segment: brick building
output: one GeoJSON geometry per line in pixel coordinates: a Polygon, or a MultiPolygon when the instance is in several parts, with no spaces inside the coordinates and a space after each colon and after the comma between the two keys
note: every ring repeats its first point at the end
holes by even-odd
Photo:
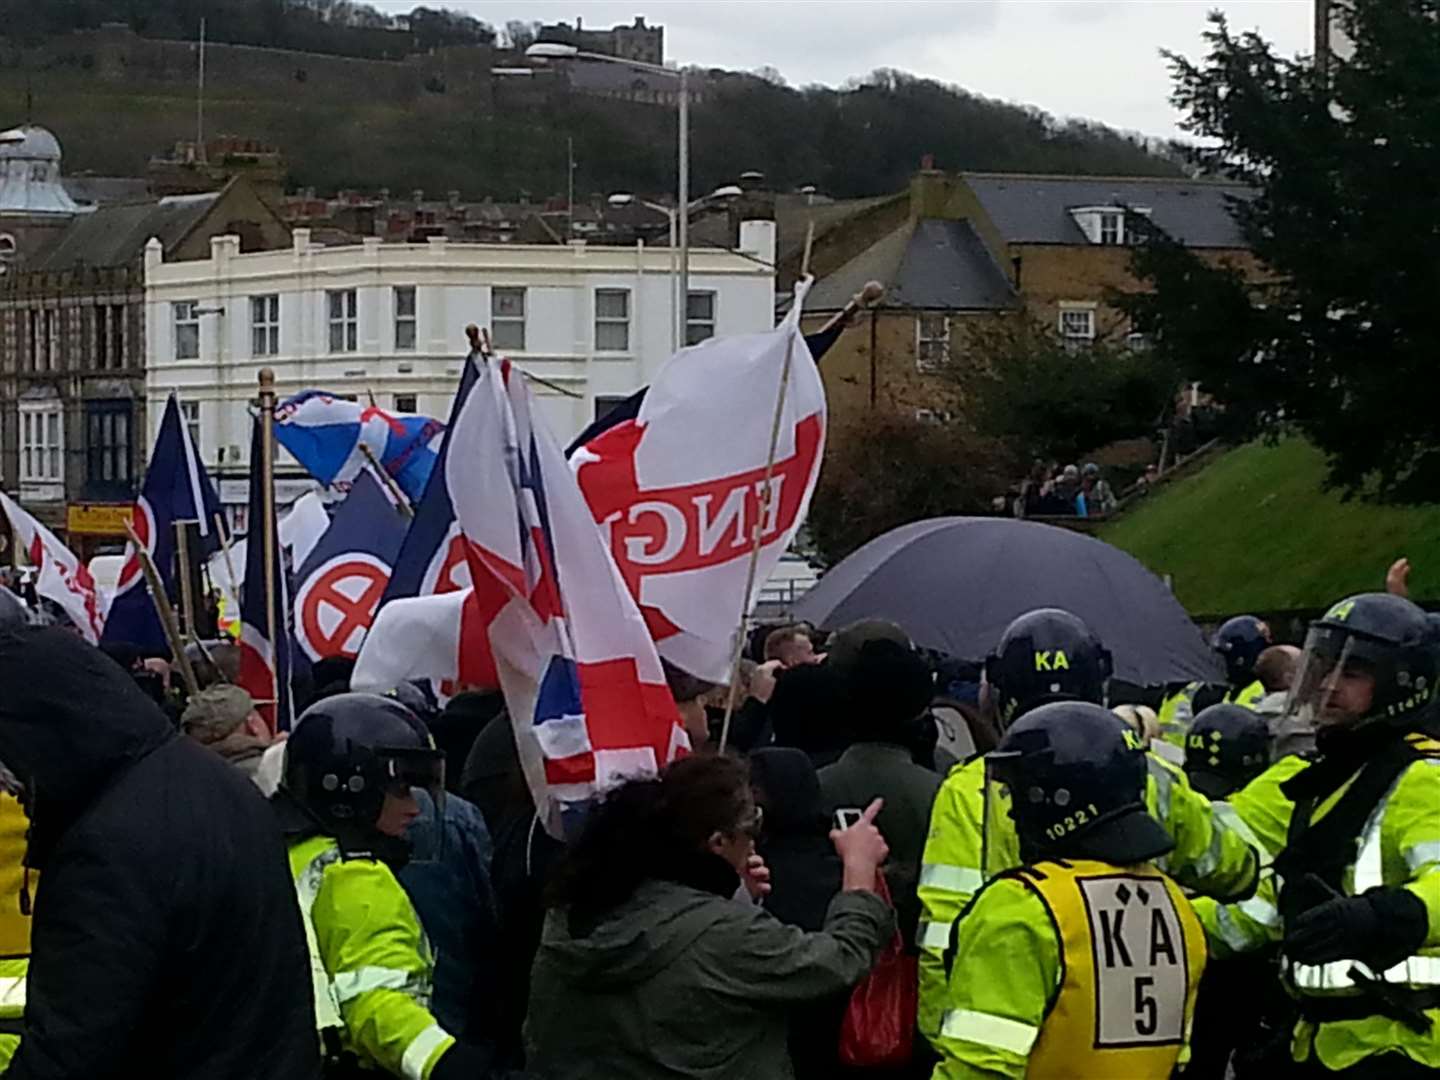
{"type": "MultiPolygon", "coordinates": [[[[916,175],[908,191],[887,199],[863,201],[845,216],[828,207],[815,237],[811,266],[818,280],[805,301],[805,326],[822,324],[870,280],[882,282],[888,294],[868,318],[841,338],[822,364],[836,439],[874,408],[908,412],[924,419],[944,419],[960,406],[951,378],[939,375],[945,365],[975,361],[965,353],[973,320],[1000,318],[1022,312],[1048,325],[1079,348],[1099,339],[1125,338],[1137,349],[1145,344],[1107,299],[1112,290],[1133,290],[1126,214],[1141,215],[1206,258],[1254,264],[1228,208],[1230,198],[1248,198],[1249,190],[1232,184],[1181,179],[946,173],[927,168],[916,175]]],[[[790,253],[781,266],[781,293],[798,271],[799,254],[790,253]]]]}

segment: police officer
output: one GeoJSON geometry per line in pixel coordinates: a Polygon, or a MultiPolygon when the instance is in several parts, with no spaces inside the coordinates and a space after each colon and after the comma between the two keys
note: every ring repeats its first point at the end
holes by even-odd
{"type": "MultiPolygon", "coordinates": [[[[917,893],[921,902],[919,974],[919,1027],[932,1042],[937,1038],[945,991],[943,957],[954,921],[986,880],[1019,864],[1020,854],[1014,829],[1003,809],[1004,797],[997,785],[986,785],[984,760],[977,758],[950,771],[934,802],[917,893]]],[[[1003,731],[1034,708],[1055,701],[1080,701],[1102,706],[1112,668],[1110,654],[1081,619],[1060,609],[1039,609],[1018,617],[1004,632],[994,654],[985,662],[985,692],[1003,731]]],[[[1167,827],[1175,845],[1163,866],[1188,888],[1228,900],[1249,897],[1258,877],[1258,855],[1236,830],[1215,815],[1208,801],[1193,792],[1182,771],[1151,754],[1141,757],[1149,768],[1143,797],[1152,814],[1167,827]]]]}
{"type": "Polygon", "coordinates": [[[1181,1055],[1205,958],[1204,934],[1180,888],[1151,862],[1172,849],[1172,838],[1144,807],[1148,769],[1142,741],[1116,717],[1097,705],[1067,701],[1040,706],[1014,723],[989,761],[1012,795],[1010,807],[1024,865],[987,883],[955,929],[937,1048],[942,1056],[934,1080],[971,1080],[1031,1076],[1056,1080],[1113,1077],[1129,1080],[1167,1080],[1181,1055]]]}
{"type": "Polygon", "coordinates": [[[327,1077],[374,1076],[374,1069],[408,1080],[472,1079],[487,1074],[488,1054],[458,1042],[437,1023],[429,1008],[433,963],[417,914],[393,872],[407,857],[404,829],[419,813],[412,787],[426,788],[437,801],[443,793],[443,760],[419,720],[397,700],[369,694],[344,693],[318,701],[303,714],[288,741],[284,777],[274,800],[285,827],[311,953],[317,1020],[327,1050],[327,1077]]]}
{"type": "Polygon", "coordinates": [[[1267,624],[1251,614],[1230,618],[1220,626],[1212,640],[1212,646],[1226,667],[1227,684],[1223,689],[1193,681],[1179,688],[1163,701],[1159,715],[1162,737],[1177,746],[1185,746],[1185,735],[1198,712],[1218,702],[1229,703],[1251,708],[1265,696],[1265,687],[1255,676],[1255,665],[1260,655],[1272,642],[1271,632],[1267,624]]]}
{"type": "Polygon", "coordinates": [[[1310,761],[1291,756],[1278,762],[1231,799],[1236,811],[1275,856],[1274,872],[1255,899],[1237,907],[1196,904],[1218,956],[1282,941],[1282,973],[1300,1010],[1291,1050],[1311,1075],[1395,1078],[1433,1076],[1440,1067],[1440,743],[1434,737],[1436,683],[1440,670],[1425,614],[1403,598],[1372,592],[1339,602],[1311,627],[1289,708],[1315,717],[1318,755],[1310,761]]]}
{"type": "Polygon", "coordinates": [[[1269,766],[1270,734],[1266,721],[1250,709],[1236,704],[1221,703],[1206,708],[1197,715],[1186,739],[1184,767],[1191,786],[1209,799],[1224,799],[1250,782],[1269,766]]]}

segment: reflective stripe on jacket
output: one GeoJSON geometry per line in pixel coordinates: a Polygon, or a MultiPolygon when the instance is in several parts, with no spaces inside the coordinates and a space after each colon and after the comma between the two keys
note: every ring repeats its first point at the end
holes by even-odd
{"type": "MultiPolygon", "coordinates": [[[[938,1034],[945,990],[944,953],[951,939],[953,925],[982,883],[1019,864],[1019,841],[1005,808],[1007,799],[999,785],[993,785],[987,806],[983,758],[952,770],[936,798],[923,861],[919,898],[921,903],[918,1018],[920,1029],[932,1043],[938,1034]]],[[[1189,890],[1226,899],[1246,898],[1256,889],[1261,855],[1233,826],[1234,818],[1216,814],[1208,800],[1192,789],[1183,771],[1152,754],[1147,757],[1146,805],[1150,813],[1166,827],[1177,846],[1155,864],[1189,890]]]]}
{"type": "Polygon", "coordinates": [[[1110,1076],[1152,1080],[1169,1078],[1188,1038],[1196,990],[1205,961],[1204,936],[1179,888],[1151,866],[1125,868],[1079,860],[1072,862],[1046,862],[1005,875],[984,889],[958,927],[955,957],[936,1045],[942,1059],[934,1075],[939,1080],[1028,1076],[1064,1080],[1110,1076]]]}
{"type": "MultiPolygon", "coordinates": [[[[1370,972],[1364,965],[1350,959],[1322,965],[1286,965],[1286,978],[1296,995],[1326,998],[1357,996],[1351,969],[1417,988],[1440,986],[1440,742],[1412,735],[1408,740],[1427,757],[1408,766],[1368,817],[1360,835],[1356,860],[1343,881],[1347,895],[1358,895],[1374,887],[1405,887],[1423,901],[1429,915],[1429,933],[1419,953],[1382,973],[1370,972]]],[[[1432,1023],[1432,1033],[1421,1035],[1385,1015],[1320,1023],[1302,1020],[1297,1028],[1294,1049],[1297,1060],[1306,1060],[1313,1054],[1328,1070],[1346,1069],[1380,1053],[1398,1053],[1431,1068],[1440,1068],[1440,1008],[1425,1011],[1432,1023]]],[[[1309,765],[1301,759],[1282,759],[1232,798],[1236,812],[1274,854],[1283,849],[1294,807],[1279,786],[1309,765]]],[[[1230,950],[1242,951],[1283,937],[1283,928],[1274,905],[1279,883],[1267,880],[1253,901],[1229,910],[1196,903],[1208,933],[1230,950]],[[1255,918],[1255,903],[1264,902],[1263,919],[1255,918]]],[[[1354,775],[1314,809],[1317,822],[1332,810],[1353,782],[1354,775]]],[[[1357,777],[1364,762],[1355,763],[1357,777]]]]}
{"type": "Polygon", "coordinates": [[[340,1023],[343,1046],[366,1065],[409,1080],[427,1080],[441,1056],[456,1040],[441,1028],[429,1010],[432,963],[429,947],[412,905],[388,865],[369,859],[344,859],[333,839],[321,835],[291,846],[290,859],[307,925],[316,990],[317,1022],[322,1028],[340,1023]]]}

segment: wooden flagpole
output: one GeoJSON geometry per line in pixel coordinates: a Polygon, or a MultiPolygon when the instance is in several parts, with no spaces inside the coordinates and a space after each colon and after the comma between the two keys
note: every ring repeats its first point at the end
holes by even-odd
{"type": "Polygon", "coordinates": [[[277,615],[275,603],[277,548],[274,478],[274,440],[273,421],[275,406],[274,371],[266,366],[259,373],[259,418],[262,425],[262,458],[260,474],[263,491],[263,506],[264,520],[262,530],[266,603],[266,627],[271,654],[272,688],[272,701],[275,705],[275,727],[279,728],[279,658],[280,646],[277,634],[277,615]]]}
{"type": "MultiPolygon", "coordinates": [[[[766,465],[755,520],[745,588],[742,598],[730,673],[730,682],[718,750],[723,753],[727,745],[729,732],[738,694],[739,674],[746,638],[746,630],[762,542],[764,525],[773,495],[771,485],[793,358],[795,334],[791,334],[788,339],[772,421],[766,465]]],[[[814,236],[814,222],[810,221],[807,231],[800,276],[802,282],[807,278],[814,236]]]]}
{"type": "Polygon", "coordinates": [[[189,551],[187,521],[177,520],[171,523],[175,534],[177,558],[180,582],[181,624],[182,629],[192,640],[199,641],[199,636],[196,630],[196,610],[190,575],[189,551]]]}
{"type": "Polygon", "coordinates": [[[381,484],[385,487],[404,515],[408,519],[413,519],[414,515],[413,507],[408,498],[397,482],[380,463],[368,445],[362,441],[358,444],[361,451],[381,484]]]}
{"type": "Polygon", "coordinates": [[[164,633],[177,667],[189,693],[193,695],[199,692],[198,682],[185,649],[173,608],[165,591],[163,582],[149,551],[140,541],[130,521],[126,519],[123,523],[127,536],[137,555],[164,633]]]}

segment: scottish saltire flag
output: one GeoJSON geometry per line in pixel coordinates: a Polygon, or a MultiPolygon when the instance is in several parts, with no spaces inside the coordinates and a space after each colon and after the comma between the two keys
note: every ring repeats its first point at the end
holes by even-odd
{"type": "MultiPolygon", "coordinates": [[[[175,575],[175,522],[197,521],[201,547],[194,557],[207,558],[219,548],[215,519],[221,504],[182,419],[174,394],[169,395],[143,484],[133,510],[132,525],[138,539],[150,553],[172,603],[178,603],[178,587],[175,575]]],[[[103,641],[131,643],[147,650],[166,651],[169,646],[142,570],[140,557],[133,545],[127,545],[127,556],[120,573],[103,632],[103,641]]]]}
{"type": "Polygon", "coordinates": [[[376,461],[392,477],[413,503],[421,497],[434,467],[444,426],[436,419],[414,414],[391,413],[318,390],[306,390],[281,402],[275,410],[275,437],[311,475],[327,486],[348,487],[368,462],[361,446],[367,446],[376,461]]]}
{"type": "Polygon", "coordinates": [[[514,728],[522,765],[543,822],[557,836],[568,811],[624,777],[650,775],[688,749],[688,742],[645,622],[619,574],[556,439],[533,414],[531,393],[523,375],[506,360],[490,361],[462,409],[451,438],[445,473],[466,547],[473,591],[514,728]]]}
{"type": "Polygon", "coordinates": [[[754,589],[767,580],[803,523],[820,470],[826,431],[826,401],[819,371],[798,325],[808,280],[799,286],[789,314],[773,331],[711,339],[681,351],[663,365],[649,390],[572,453],[570,461],[594,520],[600,525],[624,582],[639,605],[663,658],[681,669],[713,682],[728,681],[738,616],[754,604],[744,591],[757,526],[761,544],[754,589]],[[772,468],[767,467],[775,409],[788,353],[789,371],[772,468]]]}
{"type": "Polygon", "coordinates": [[[0,490],[0,504],[29,562],[37,568],[36,593],[60,606],[85,640],[93,644],[99,641],[106,617],[105,602],[86,566],[42,524],[0,490]]]}
{"type": "Polygon", "coordinates": [[[295,641],[312,662],[335,656],[355,658],[372,623],[406,530],[406,519],[368,469],[362,471],[335,512],[329,527],[296,572],[293,604],[295,641]]]}
{"type": "MultiPolygon", "coordinates": [[[[269,479],[264,475],[261,418],[253,420],[250,462],[248,518],[250,530],[240,601],[241,624],[238,684],[249,693],[272,731],[289,730],[293,719],[291,691],[292,663],[291,625],[284,563],[277,533],[271,574],[266,574],[264,532],[266,525],[265,489],[269,479]],[[273,582],[271,600],[267,600],[267,575],[273,582]],[[274,612],[274,638],[270,629],[270,603],[274,612]]],[[[277,528],[272,514],[269,527],[277,528]]]]}

